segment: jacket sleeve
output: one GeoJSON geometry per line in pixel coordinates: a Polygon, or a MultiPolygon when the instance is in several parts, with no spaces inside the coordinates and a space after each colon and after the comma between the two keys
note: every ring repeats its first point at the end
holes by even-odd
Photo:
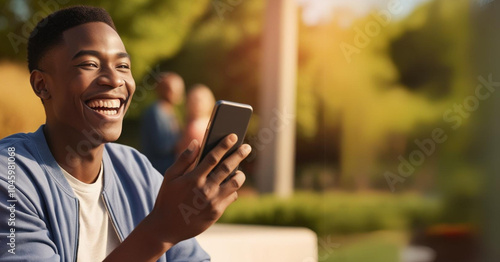
{"type": "MultiPolygon", "coordinates": [[[[61,261],[60,257],[57,253],[56,246],[49,236],[50,234],[45,222],[39,217],[38,213],[29,199],[16,184],[15,176],[10,176],[5,171],[7,168],[7,163],[2,159],[0,162],[0,242],[0,261],[61,261]]],[[[21,176],[21,172],[14,175],[21,176]]],[[[6,158],[2,155],[1,158],[6,158]]]]}

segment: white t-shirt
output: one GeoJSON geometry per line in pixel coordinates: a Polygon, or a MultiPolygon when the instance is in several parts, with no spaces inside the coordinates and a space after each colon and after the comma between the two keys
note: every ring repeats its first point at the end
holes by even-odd
{"type": "Polygon", "coordinates": [[[104,203],[104,199],[101,196],[103,185],[103,166],[101,162],[100,172],[97,179],[93,184],[88,184],[80,181],[61,168],[65,176],[79,201],[79,235],[77,259],[78,262],[97,261],[101,261],[117,247],[120,243],[119,239],[115,231],[111,222],[104,203]]]}

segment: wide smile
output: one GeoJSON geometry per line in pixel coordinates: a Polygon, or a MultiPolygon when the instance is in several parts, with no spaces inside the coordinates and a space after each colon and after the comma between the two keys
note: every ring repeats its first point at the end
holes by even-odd
{"type": "Polygon", "coordinates": [[[119,118],[122,114],[125,102],[125,100],[117,98],[96,98],[85,101],[86,107],[102,117],[107,118],[119,118]]]}

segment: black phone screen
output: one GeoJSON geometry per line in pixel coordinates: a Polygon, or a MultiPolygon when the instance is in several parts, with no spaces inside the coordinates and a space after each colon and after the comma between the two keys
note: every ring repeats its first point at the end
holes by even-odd
{"type": "Polygon", "coordinates": [[[216,103],[216,104],[212,113],[211,119],[207,127],[202,145],[202,150],[198,162],[201,162],[206,155],[224,138],[231,133],[235,133],[238,137],[236,144],[225,154],[220,162],[221,162],[236,150],[243,142],[253,110],[250,105],[221,100],[216,103]]]}

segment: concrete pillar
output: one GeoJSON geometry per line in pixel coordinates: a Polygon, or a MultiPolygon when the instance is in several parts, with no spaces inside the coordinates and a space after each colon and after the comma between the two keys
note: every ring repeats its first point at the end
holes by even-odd
{"type": "Polygon", "coordinates": [[[262,45],[263,49],[262,60],[262,67],[260,95],[260,128],[258,134],[259,147],[253,150],[257,150],[258,158],[256,172],[256,182],[259,191],[263,193],[273,193],[283,197],[289,196],[293,191],[293,183],[295,159],[295,118],[297,55],[297,10],[296,1],[290,0],[269,0],[267,4],[262,45]]]}

